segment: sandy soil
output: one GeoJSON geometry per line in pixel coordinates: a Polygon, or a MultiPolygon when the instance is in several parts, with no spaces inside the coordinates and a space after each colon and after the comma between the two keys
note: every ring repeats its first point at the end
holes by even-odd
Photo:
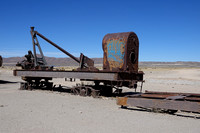
{"type": "MultiPolygon", "coordinates": [[[[67,93],[63,93],[39,90],[29,91],[23,90],[18,90],[21,80],[20,77],[14,77],[11,70],[0,68],[0,80],[4,81],[0,83],[0,133],[28,133],[34,132],[42,133],[46,132],[51,133],[59,132],[76,133],[87,133],[91,132],[104,133],[116,133],[135,132],[144,133],[148,132],[157,133],[161,132],[168,133],[183,133],[194,132],[196,133],[200,131],[200,123],[199,114],[196,114],[179,112],[175,115],[171,115],[162,113],[157,113],[142,111],[137,109],[129,110],[122,109],[118,106],[116,104],[115,98],[107,98],[95,99],[91,97],[83,97],[71,95],[67,93]]],[[[145,82],[143,90],[156,91],[187,92],[200,93],[200,69],[144,69],[146,82],[145,82]]],[[[73,85],[73,83],[64,81],[64,79],[54,79],[56,84],[63,84],[69,86],[73,85]]]]}
{"type": "Polygon", "coordinates": [[[200,93],[200,69],[192,69],[187,68],[177,69],[168,69],[164,68],[166,69],[146,69],[142,70],[145,72],[145,80],[144,89],[142,90],[157,91],[161,91],[176,92],[195,93],[200,93]]]}

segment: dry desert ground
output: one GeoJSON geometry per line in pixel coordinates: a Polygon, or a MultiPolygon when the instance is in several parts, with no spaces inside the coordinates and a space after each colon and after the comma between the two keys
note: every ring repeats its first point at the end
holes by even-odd
{"type": "MultiPolygon", "coordinates": [[[[200,114],[196,114],[183,112],[178,112],[174,115],[163,113],[148,112],[135,109],[131,110],[121,109],[116,103],[116,99],[111,97],[109,98],[101,98],[83,97],[61,92],[38,90],[29,91],[27,90],[18,90],[20,82],[22,81],[20,77],[14,77],[11,70],[7,68],[0,68],[0,133],[133,133],[131,132],[140,133],[190,133],[198,133],[200,130],[200,114]]],[[[142,69],[145,73],[144,77],[146,82],[144,84],[143,90],[156,91],[183,92],[200,93],[200,68],[182,68],[178,69],[168,68],[155,68],[157,69],[148,68],[142,69]]],[[[67,86],[71,86],[76,83],[67,82],[62,79],[54,79],[55,83],[67,86]]],[[[132,90],[124,90],[127,91],[134,91],[132,90]]]]}

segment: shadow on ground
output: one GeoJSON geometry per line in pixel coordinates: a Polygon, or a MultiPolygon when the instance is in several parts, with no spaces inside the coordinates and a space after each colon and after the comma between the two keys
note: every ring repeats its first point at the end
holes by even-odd
{"type": "Polygon", "coordinates": [[[126,107],[122,106],[123,107],[119,107],[122,109],[134,111],[147,112],[155,113],[159,113],[171,115],[179,117],[189,118],[196,119],[200,119],[200,113],[196,113],[184,112],[187,114],[183,114],[180,112],[178,112],[174,114],[170,114],[162,110],[157,110],[145,108],[130,107],[126,107]]]}
{"type": "MultiPolygon", "coordinates": [[[[41,88],[37,87],[39,88],[33,88],[36,90],[47,90],[60,92],[69,93],[73,93],[71,91],[71,87],[65,86],[57,86],[59,87],[54,87],[50,89],[48,88],[41,88]]],[[[119,93],[113,92],[112,94],[106,95],[101,95],[100,93],[100,96],[111,97],[120,97],[136,94],[141,94],[138,92],[125,92],[119,93]]]]}
{"type": "MultiPolygon", "coordinates": [[[[182,113],[178,111],[177,113],[169,113],[165,110],[155,109],[146,108],[138,107],[129,107],[121,106],[121,109],[124,109],[128,111],[128,110],[135,111],[145,112],[158,113],[166,114],[175,116],[180,117],[191,118],[196,119],[200,119],[200,113],[192,113],[188,112],[185,114],[182,114],[182,113]],[[188,116],[187,114],[188,113],[188,116]]],[[[54,91],[66,93],[71,93],[71,89],[70,88],[72,87],[64,86],[58,86],[60,87],[55,87],[50,89],[44,88],[35,88],[32,90],[45,90],[54,91]]],[[[101,96],[96,98],[101,98],[102,96],[105,97],[120,97],[127,96],[135,94],[141,94],[137,92],[125,92],[121,93],[113,93],[112,95],[108,96],[99,95],[101,96]]]]}
{"type": "Polygon", "coordinates": [[[8,84],[17,83],[19,82],[13,82],[4,80],[0,80],[0,84],[8,84]]]}

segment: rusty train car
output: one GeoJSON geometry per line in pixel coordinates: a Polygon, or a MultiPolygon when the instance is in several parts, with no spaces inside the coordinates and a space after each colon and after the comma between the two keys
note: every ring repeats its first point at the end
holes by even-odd
{"type": "Polygon", "coordinates": [[[83,96],[89,96],[98,97],[99,95],[103,95],[107,96],[113,93],[114,88],[116,93],[121,93],[122,87],[126,87],[136,89],[139,82],[141,83],[140,93],[138,93],[117,98],[117,104],[124,108],[130,106],[134,106],[142,108],[160,109],[172,114],[178,111],[178,110],[190,112],[200,113],[200,94],[185,93],[151,92],[146,91],[145,93],[142,93],[142,85],[144,81],[143,78],[144,73],[138,69],[139,41],[137,35],[133,32],[116,33],[110,34],[105,35],[102,42],[103,54],[103,68],[100,70],[94,66],[94,61],[81,53],[79,58],[75,57],[53,42],[38,32],[34,30],[34,27],[31,27],[31,32],[33,47],[33,54],[30,50],[26,56],[25,54],[26,59],[21,62],[18,62],[17,65],[22,67],[22,69],[17,69],[13,71],[14,76],[21,76],[25,82],[21,83],[20,89],[34,89],[36,88],[55,89],[55,87],[52,82],[51,83],[52,78],[68,78],[72,81],[74,79],[79,79],[82,81],[93,81],[93,84],[78,84],[70,88],[70,93],[77,94],[83,96]],[[43,39],[70,57],[74,60],[79,64],[79,68],[69,71],[59,70],[54,68],[48,65],[39,43],[37,36],[43,39]],[[40,54],[36,53],[37,48],[40,54]]]}
{"type": "Polygon", "coordinates": [[[82,81],[93,81],[95,85],[90,85],[78,86],[72,87],[71,91],[74,93],[84,95],[98,95],[104,93],[112,92],[114,87],[117,91],[121,87],[125,87],[137,89],[137,82],[143,83],[143,72],[138,70],[139,41],[137,35],[133,32],[129,32],[109,34],[105,35],[102,42],[103,53],[103,66],[102,70],[100,70],[94,66],[94,61],[81,53],[80,57],[79,59],[75,57],[56,44],[54,43],[38,32],[34,30],[34,27],[31,27],[31,33],[33,45],[33,55],[31,50],[26,56],[26,61],[18,62],[17,66],[21,66],[23,68],[20,70],[14,70],[14,76],[21,76],[26,82],[21,84],[21,88],[24,89],[39,87],[52,87],[52,82],[48,82],[53,78],[60,78],[79,79],[82,81]],[[73,59],[79,64],[79,68],[72,71],[63,71],[55,69],[49,66],[48,65],[44,56],[41,48],[38,41],[37,36],[45,40],[73,59]],[[38,48],[40,52],[40,58],[36,52],[36,48],[38,48]]]}

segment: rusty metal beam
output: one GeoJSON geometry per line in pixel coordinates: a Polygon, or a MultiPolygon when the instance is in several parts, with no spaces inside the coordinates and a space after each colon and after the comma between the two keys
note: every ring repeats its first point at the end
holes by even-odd
{"type": "Polygon", "coordinates": [[[153,98],[160,99],[164,99],[171,96],[176,96],[172,94],[170,95],[163,95],[149,94],[142,94],[141,97],[146,98],[153,98]]]}
{"type": "Polygon", "coordinates": [[[19,70],[15,70],[14,73],[15,76],[33,77],[44,77],[61,78],[72,78],[83,79],[100,80],[117,80],[117,73],[106,73],[90,72],[84,72],[68,71],[27,71],[19,70]]]}
{"type": "Polygon", "coordinates": [[[140,98],[132,98],[124,97],[121,97],[117,98],[117,104],[123,106],[132,106],[146,108],[160,109],[171,110],[177,110],[193,112],[200,113],[200,102],[181,101],[171,100],[154,99],[140,98]]]}
{"type": "Polygon", "coordinates": [[[200,94],[194,93],[187,93],[173,92],[161,92],[149,91],[145,91],[145,94],[151,94],[164,95],[179,95],[192,96],[200,97],[200,94]]]}
{"type": "Polygon", "coordinates": [[[34,27],[31,27],[31,32],[33,32],[39,36],[43,39],[48,42],[55,47],[67,55],[73,59],[77,62],[80,63],[80,60],[78,59],[74,56],[59,46],[44,36],[38,32],[36,31],[34,31],[34,27]]]}
{"type": "Polygon", "coordinates": [[[144,82],[141,77],[142,75],[143,77],[143,73],[131,73],[123,72],[125,73],[114,72],[96,71],[69,71],[51,70],[14,70],[13,73],[14,76],[34,77],[44,77],[61,78],[66,78],[64,77],[70,78],[85,79],[93,81],[97,80],[108,81],[112,81],[129,82],[144,82]],[[126,75],[128,77],[123,77],[122,75],[126,75]]]}

